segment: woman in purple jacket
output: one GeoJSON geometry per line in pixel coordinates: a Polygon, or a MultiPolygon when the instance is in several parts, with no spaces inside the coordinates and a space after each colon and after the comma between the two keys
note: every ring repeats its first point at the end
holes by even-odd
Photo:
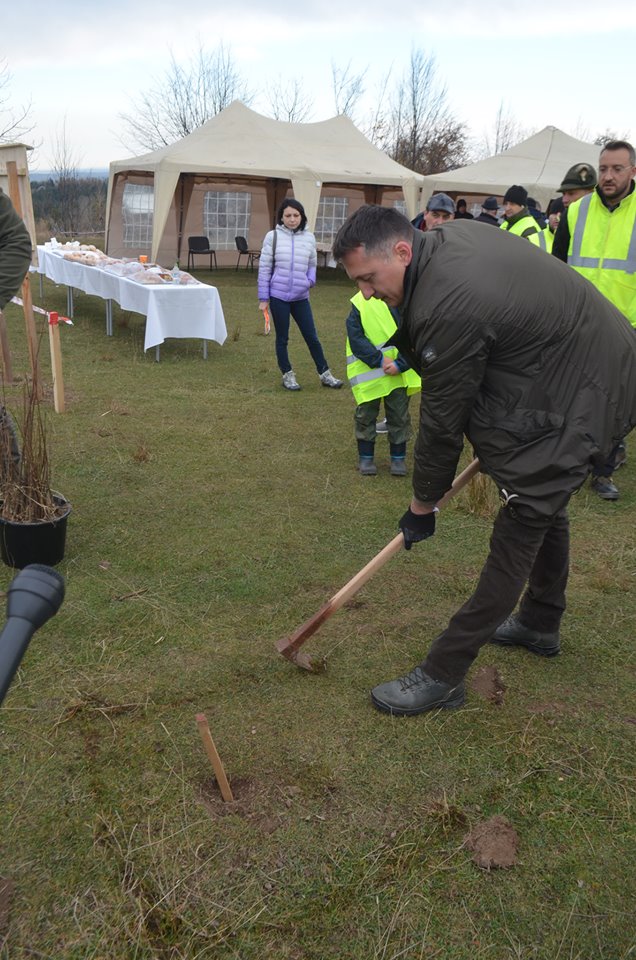
{"type": "Polygon", "coordinates": [[[294,199],[285,199],[279,207],[276,228],[265,235],[259,263],[258,284],[259,308],[263,311],[270,307],[276,335],[275,347],[278,364],[283,375],[282,382],[286,390],[301,390],[292,369],[288,354],[290,315],[294,318],[314,360],[322,385],[331,388],[340,388],[344,382],[335,378],[330,371],[317,334],[309,300],[309,290],[316,282],[317,255],[314,235],[306,229],[307,219],[302,204],[294,199]]]}

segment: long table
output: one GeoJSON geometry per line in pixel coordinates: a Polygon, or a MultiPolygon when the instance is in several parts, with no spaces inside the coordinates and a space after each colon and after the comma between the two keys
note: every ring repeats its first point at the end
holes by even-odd
{"type": "Polygon", "coordinates": [[[73,316],[73,303],[72,292],[74,288],[106,300],[106,334],[113,336],[112,302],[116,302],[120,307],[146,316],[144,351],[155,346],[159,360],[159,347],[166,338],[201,338],[204,342],[204,357],[207,357],[207,340],[213,340],[223,345],[227,332],[221,303],[217,288],[203,283],[183,285],[177,284],[147,285],[112,273],[106,270],[65,259],[63,254],[45,246],[38,246],[38,271],[56,283],[66,285],[69,317],[73,316]]]}

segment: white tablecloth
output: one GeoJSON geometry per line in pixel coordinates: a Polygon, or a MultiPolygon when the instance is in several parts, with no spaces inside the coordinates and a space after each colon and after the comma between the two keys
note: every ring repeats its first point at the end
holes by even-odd
{"type": "Polygon", "coordinates": [[[153,285],[142,284],[98,268],[67,260],[62,255],[42,246],[38,246],[38,271],[55,282],[118,303],[122,309],[137,312],[146,316],[144,350],[160,345],[167,338],[199,338],[224,344],[227,334],[218,288],[202,283],[184,285],[175,284],[153,285]]]}

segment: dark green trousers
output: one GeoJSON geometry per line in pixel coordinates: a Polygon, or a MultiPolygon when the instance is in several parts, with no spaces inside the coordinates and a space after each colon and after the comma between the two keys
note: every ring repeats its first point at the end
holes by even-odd
{"type": "Polygon", "coordinates": [[[395,445],[407,443],[411,435],[411,425],[409,411],[409,398],[405,387],[400,387],[383,397],[367,401],[357,406],[354,414],[355,432],[356,440],[375,442],[376,438],[376,421],[378,417],[382,399],[384,403],[387,422],[389,442],[395,445]]]}

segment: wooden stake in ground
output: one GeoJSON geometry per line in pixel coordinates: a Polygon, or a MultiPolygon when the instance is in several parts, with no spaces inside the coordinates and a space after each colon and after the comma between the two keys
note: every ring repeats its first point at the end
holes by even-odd
{"type": "Polygon", "coordinates": [[[57,312],[51,312],[48,316],[50,349],[53,381],[54,408],[57,413],[63,413],[65,410],[65,399],[63,378],[62,371],[62,362],[60,341],[59,334],[59,318],[57,312]]]}
{"type": "MultiPolygon", "coordinates": [[[[36,396],[40,396],[40,389],[38,362],[38,342],[33,309],[29,277],[27,273],[22,285],[22,298],[32,372],[33,383],[36,396]]],[[[6,166],[10,198],[18,214],[23,217],[19,185],[17,163],[13,161],[7,161],[6,166]]]]}
{"type": "Polygon", "coordinates": [[[205,714],[201,713],[196,715],[196,721],[206,752],[211,763],[221,792],[222,797],[225,802],[233,802],[234,798],[219,755],[211,735],[205,714]]]}

